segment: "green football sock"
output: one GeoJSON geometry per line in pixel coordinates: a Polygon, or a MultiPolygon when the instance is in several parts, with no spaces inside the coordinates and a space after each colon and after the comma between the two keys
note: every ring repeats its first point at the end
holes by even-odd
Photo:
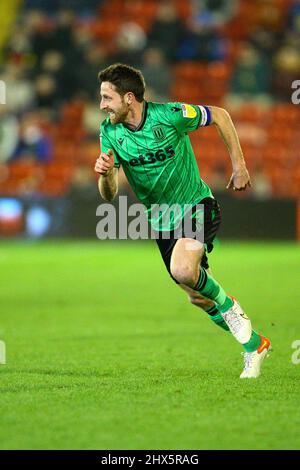
{"type": "Polygon", "coordinates": [[[215,305],[204,310],[208,313],[208,314],[213,322],[218,326],[225,330],[225,331],[229,331],[229,328],[219,311],[219,309],[216,304],[215,305]]]}
{"type": "Polygon", "coordinates": [[[197,291],[202,295],[212,300],[216,303],[219,308],[220,312],[223,313],[233,306],[233,302],[231,298],[227,296],[224,290],[214,278],[206,272],[206,270],[200,267],[200,272],[198,281],[194,288],[197,291]]]}
{"type": "MultiPolygon", "coordinates": [[[[221,314],[225,312],[232,307],[233,303],[232,299],[226,295],[224,290],[213,277],[208,274],[203,268],[200,268],[200,273],[198,281],[194,289],[204,296],[214,301],[217,305],[206,310],[208,314],[210,314],[212,319],[216,324],[224,329],[229,330],[227,324],[225,323],[221,314]]],[[[252,330],[251,338],[247,343],[243,344],[243,348],[244,348],[246,352],[252,352],[256,351],[260,344],[261,338],[258,333],[252,330]]]]}
{"type": "Polygon", "coordinates": [[[257,350],[261,342],[261,338],[259,334],[253,330],[252,329],[252,334],[250,340],[246,343],[242,345],[246,352],[253,352],[257,350]]]}

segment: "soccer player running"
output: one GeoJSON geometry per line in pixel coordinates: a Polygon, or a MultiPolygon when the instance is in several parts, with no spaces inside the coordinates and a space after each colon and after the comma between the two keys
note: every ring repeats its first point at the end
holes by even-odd
{"type": "Polygon", "coordinates": [[[229,331],[244,348],[244,367],[240,378],[254,378],[259,376],[262,362],[270,348],[270,341],[252,329],[251,322],[235,298],[228,295],[212,275],[208,263],[207,253],[212,252],[214,239],[220,224],[220,208],[209,187],[201,178],[188,134],[202,126],[215,125],[228,149],[233,169],[227,188],[239,191],[246,190],[251,184],[236,130],[228,113],[220,107],[178,103],[160,103],[148,102],[144,100],[145,86],[144,79],[140,71],[124,64],[113,64],[99,73],[101,101],[100,108],[108,113],[108,117],[101,125],[100,135],[101,153],[95,164],[95,171],[100,175],[98,185],[101,196],[106,200],[112,200],[118,192],[118,168],[122,165],[128,181],[139,200],[146,206],[150,223],[153,229],[160,234],[156,239],[161,255],[168,271],[175,282],[186,291],[191,302],[205,311],[216,325],[225,330],[229,331]],[[195,226],[199,211],[192,210],[188,214],[181,212],[168,219],[167,224],[161,214],[153,214],[149,209],[156,204],[170,207],[175,204],[185,207],[195,207],[200,204],[204,206],[204,238],[202,244],[197,237],[190,237],[183,231],[180,237],[176,237],[176,229],[184,217],[190,217],[195,226]]]}

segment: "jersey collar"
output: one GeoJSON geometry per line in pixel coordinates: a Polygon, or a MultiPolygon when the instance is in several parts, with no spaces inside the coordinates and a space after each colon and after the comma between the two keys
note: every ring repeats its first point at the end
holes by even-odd
{"type": "Polygon", "coordinates": [[[123,126],[127,129],[132,132],[136,132],[142,129],[145,123],[147,115],[148,103],[147,101],[144,101],[144,105],[142,115],[141,121],[139,125],[134,129],[130,127],[124,123],[123,126]]]}

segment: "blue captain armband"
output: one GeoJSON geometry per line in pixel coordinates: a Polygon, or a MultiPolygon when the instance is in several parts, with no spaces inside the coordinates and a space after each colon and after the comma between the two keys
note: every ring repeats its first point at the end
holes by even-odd
{"type": "Polygon", "coordinates": [[[201,118],[199,123],[199,127],[207,126],[211,124],[212,119],[211,116],[211,112],[208,106],[206,106],[198,105],[199,108],[201,113],[201,118]]]}

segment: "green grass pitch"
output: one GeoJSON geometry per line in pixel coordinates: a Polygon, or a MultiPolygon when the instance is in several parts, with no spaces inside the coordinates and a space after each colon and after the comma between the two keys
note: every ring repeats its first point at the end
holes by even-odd
{"type": "Polygon", "coordinates": [[[258,380],[243,381],[238,378],[242,368],[241,346],[228,334],[217,328],[201,310],[188,303],[186,296],[169,278],[154,242],[62,242],[20,243],[2,242],[0,250],[0,296],[1,302],[0,339],[6,342],[8,364],[0,366],[0,449],[300,449],[300,366],[292,363],[292,342],[300,338],[299,295],[299,248],[293,243],[221,243],[209,257],[214,274],[228,292],[237,297],[250,317],[255,328],[271,338],[274,350],[264,363],[262,376],[258,380]]]}

